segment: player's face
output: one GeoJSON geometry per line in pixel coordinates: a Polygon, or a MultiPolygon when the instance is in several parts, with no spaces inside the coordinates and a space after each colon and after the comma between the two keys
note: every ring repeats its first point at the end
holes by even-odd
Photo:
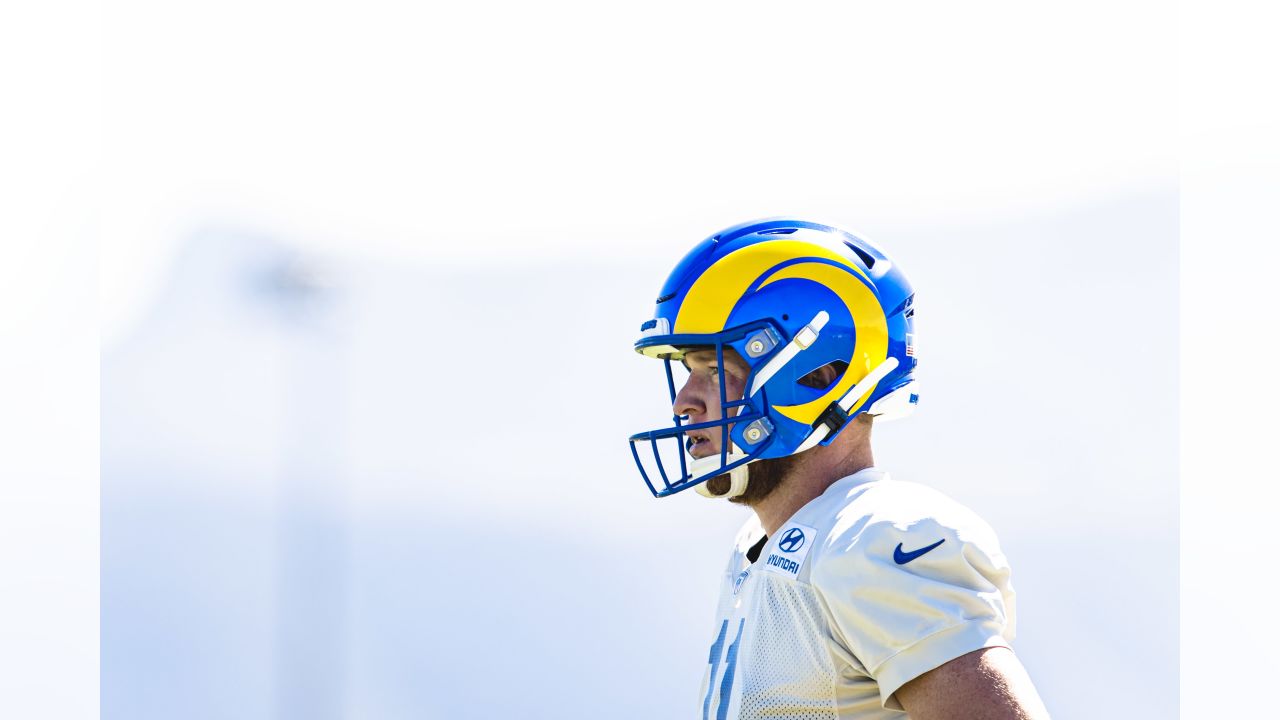
{"type": "MultiPolygon", "coordinates": [[[[721,376],[717,362],[717,353],[713,348],[689,351],[684,357],[684,363],[690,376],[677,394],[673,407],[676,414],[687,416],[689,425],[723,419],[720,397],[721,376]]],[[[725,348],[723,355],[725,366],[724,371],[725,397],[729,402],[742,398],[750,368],[733,349],[725,348]]],[[[717,428],[688,432],[687,449],[693,457],[700,458],[719,453],[721,449],[722,431],[717,428]]],[[[738,408],[730,408],[730,415],[736,414],[738,408]]]]}

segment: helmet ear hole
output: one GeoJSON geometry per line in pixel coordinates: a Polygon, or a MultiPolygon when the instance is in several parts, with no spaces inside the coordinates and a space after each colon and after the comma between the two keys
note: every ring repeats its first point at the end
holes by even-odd
{"type": "Polygon", "coordinates": [[[825,390],[832,386],[844,373],[848,367],[848,362],[837,360],[816,368],[797,380],[798,383],[804,386],[820,390],[825,390]]]}

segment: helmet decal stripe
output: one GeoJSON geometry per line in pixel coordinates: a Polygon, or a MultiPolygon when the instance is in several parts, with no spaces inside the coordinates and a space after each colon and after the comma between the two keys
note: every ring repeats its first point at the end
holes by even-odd
{"type": "MultiPolygon", "coordinates": [[[[696,334],[722,332],[735,305],[755,282],[764,274],[777,266],[803,258],[820,258],[836,262],[854,272],[865,275],[861,270],[835,252],[809,242],[778,240],[752,244],[728,254],[707,268],[690,288],[682,301],[674,323],[673,332],[696,334]]],[[[860,286],[848,273],[840,273],[860,286]]]]}
{"type": "MultiPolygon", "coordinates": [[[[810,262],[789,265],[772,274],[761,283],[761,287],[783,279],[802,279],[815,282],[830,289],[844,302],[855,323],[855,343],[846,371],[830,390],[816,400],[793,406],[774,406],[775,411],[794,421],[810,424],[834,401],[838,400],[860,380],[888,357],[888,330],[883,308],[875,294],[854,274],[826,263],[810,262]]],[[[872,394],[873,387],[851,407],[858,407],[872,394]]]]}

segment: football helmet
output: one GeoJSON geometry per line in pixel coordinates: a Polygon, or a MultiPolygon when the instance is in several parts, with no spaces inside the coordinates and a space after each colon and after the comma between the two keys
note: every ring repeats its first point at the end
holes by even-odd
{"type": "Polygon", "coordinates": [[[736,225],[699,242],[673,269],[659,293],[654,317],[642,323],[635,351],[665,362],[667,384],[673,407],[679,390],[673,369],[692,348],[716,350],[722,417],[687,425],[688,416],[674,415],[672,425],[630,436],[633,458],[652,494],[663,498],[694,486],[707,497],[733,497],[746,491],[747,465],[756,460],[786,457],[833,441],[852,418],[862,413],[887,419],[908,414],[916,405],[913,289],[902,272],[876,245],[829,225],[788,218],[775,218],[736,225]],[[730,347],[751,367],[742,398],[725,398],[724,353],[730,347]],[[698,459],[688,454],[687,433],[694,431],[720,432],[720,453],[698,459]],[[801,379],[831,364],[835,378],[823,388],[801,379]],[[706,489],[705,480],[727,473],[731,480],[728,492],[718,496],[706,489]]]}

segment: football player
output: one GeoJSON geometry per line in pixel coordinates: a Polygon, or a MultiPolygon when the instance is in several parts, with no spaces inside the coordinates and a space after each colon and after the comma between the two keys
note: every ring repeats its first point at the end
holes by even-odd
{"type": "Polygon", "coordinates": [[[655,315],[642,324],[636,351],[663,361],[674,414],[671,426],[631,436],[632,454],[649,489],[660,498],[692,488],[700,494],[750,506],[755,512],[736,539],[720,583],[720,597],[698,708],[703,720],[780,718],[831,720],[905,717],[924,720],[1047,718],[1048,714],[1010,644],[1014,636],[1014,599],[1009,566],[991,529],[974,513],[927,486],[893,480],[873,463],[872,423],[908,414],[918,402],[912,289],[901,269],[873,244],[831,226],[793,219],[773,219],[734,226],[699,243],[675,266],[659,293],[655,315]]]}

